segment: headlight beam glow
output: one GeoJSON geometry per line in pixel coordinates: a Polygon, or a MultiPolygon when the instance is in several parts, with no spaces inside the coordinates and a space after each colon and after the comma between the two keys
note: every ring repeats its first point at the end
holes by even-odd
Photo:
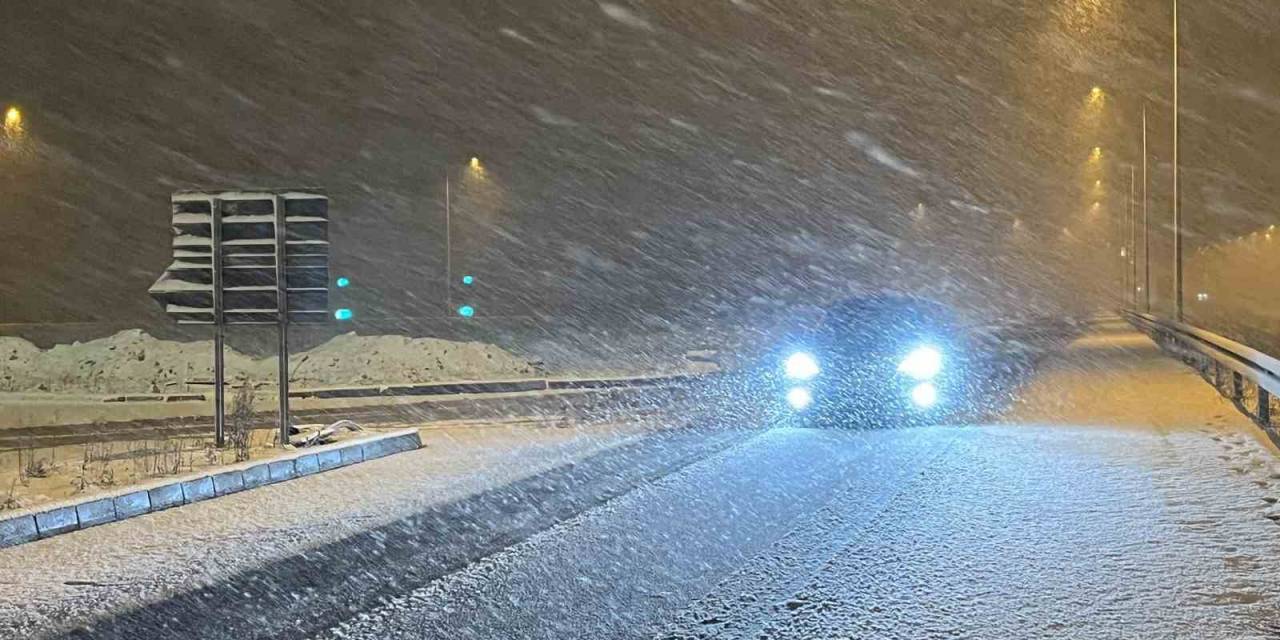
{"type": "Polygon", "coordinates": [[[796,411],[802,411],[811,405],[813,400],[811,392],[807,388],[797,387],[789,390],[786,397],[789,406],[796,411]]]}
{"type": "Polygon", "coordinates": [[[784,363],[784,371],[786,376],[791,379],[798,380],[809,380],[817,376],[820,372],[820,368],[816,359],[813,355],[803,352],[799,352],[793,354],[786,359],[784,363]]]}
{"type": "Polygon", "coordinates": [[[943,358],[941,353],[936,347],[925,345],[912,350],[900,363],[897,368],[899,372],[919,381],[931,380],[939,374],[943,366],[943,358]]]}
{"type": "Polygon", "coordinates": [[[924,382],[915,386],[911,391],[911,400],[916,407],[922,409],[927,409],[932,407],[938,402],[938,393],[936,388],[931,382],[924,382]]]}

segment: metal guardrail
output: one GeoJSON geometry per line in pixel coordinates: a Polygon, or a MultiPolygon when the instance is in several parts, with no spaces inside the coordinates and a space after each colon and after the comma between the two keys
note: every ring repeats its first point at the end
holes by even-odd
{"type": "MultiPolygon", "coordinates": [[[[709,374],[667,374],[663,375],[600,378],[570,378],[566,379],[544,378],[488,381],[462,381],[293,389],[289,391],[290,398],[310,399],[357,398],[393,396],[432,396],[470,394],[490,394],[583,389],[601,389],[654,386],[687,382],[709,374]]],[[[129,402],[177,402],[208,401],[208,395],[201,393],[177,393],[173,394],[123,394],[104,397],[101,401],[110,403],[129,402]]]]}
{"type": "Polygon", "coordinates": [[[1246,345],[1195,326],[1133,311],[1123,311],[1124,316],[1157,339],[1162,338],[1165,343],[1172,342],[1183,349],[1185,356],[1197,357],[1202,362],[1193,362],[1209,382],[1266,430],[1273,441],[1280,447],[1280,434],[1272,420],[1280,411],[1276,411],[1275,400],[1280,397],[1280,360],[1246,345]]]}
{"type": "MultiPolygon", "coordinates": [[[[406,420],[402,411],[412,411],[426,403],[441,407],[474,407],[478,403],[522,403],[534,398],[546,399],[584,397],[589,395],[686,389],[693,383],[715,380],[717,373],[625,377],[456,382],[298,390],[291,391],[292,397],[318,399],[353,398],[387,398],[387,402],[372,401],[368,405],[299,409],[290,413],[294,419],[308,421],[328,421],[345,418],[368,424],[406,420]],[[421,400],[402,400],[411,396],[422,396],[421,400]],[[399,402],[390,402],[391,398],[402,398],[399,402]]],[[[81,443],[177,437],[198,437],[211,433],[212,419],[206,415],[197,415],[124,420],[20,426],[0,428],[0,451],[81,443]]],[[[144,396],[140,401],[165,402],[162,396],[144,396]]],[[[421,408],[416,415],[421,418],[423,414],[421,408]]],[[[265,412],[257,417],[269,417],[265,412]]]]}

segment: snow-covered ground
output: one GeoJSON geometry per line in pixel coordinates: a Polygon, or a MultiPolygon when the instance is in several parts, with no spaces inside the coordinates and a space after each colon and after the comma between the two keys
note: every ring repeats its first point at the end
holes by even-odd
{"type": "Polygon", "coordinates": [[[1264,638],[1280,630],[1280,516],[1280,469],[1270,444],[1206,383],[1125,326],[1104,326],[1046,363],[998,424],[860,431],[773,429],[746,436],[724,432],[679,432],[683,445],[644,449],[655,436],[636,439],[633,455],[576,458],[606,445],[559,443],[541,449],[479,438],[472,448],[436,448],[302,481],[0,551],[0,575],[17,576],[0,594],[0,619],[19,637],[56,620],[72,622],[115,609],[92,629],[96,638],[179,631],[191,637],[236,637],[250,632],[288,637],[363,638],[694,638],[1151,637],[1264,638]],[[441,500],[470,494],[495,496],[487,502],[461,503],[448,521],[413,516],[441,500]],[[718,439],[687,466],[663,467],[698,442],[718,439]],[[309,556],[267,565],[301,547],[309,556]],[[571,458],[576,465],[533,476],[571,458]],[[488,534],[498,547],[471,546],[488,534]]]}
{"type": "Polygon", "coordinates": [[[423,430],[423,449],[332,472],[19,546],[0,551],[0,638],[34,637],[120,609],[136,606],[220,580],[308,549],[384,525],[404,516],[525,478],[635,440],[663,425],[642,421],[563,428],[501,424],[490,426],[472,424],[423,430]]]}
{"type": "Polygon", "coordinates": [[[1145,337],[1114,325],[1076,342],[1066,356],[1052,360],[999,425],[858,434],[840,441],[806,432],[774,432],[749,447],[637,492],[460,572],[413,591],[330,632],[330,638],[495,637],[517,628],[521,637],[800,638],[1055,637],[1272,637],[1280,622],[1280,531],[1271,520],[1280,489],[1274,454],[1253,427],[1189,370],[1159,354],[1145,337]],[[811,511],[780,506],[764,491],[819,505],[811,511]],[[773,469],[762,483],[736,466],[773,469]],[[576,580],[555,579],[572,565],[576,580]],[[825,467],[805,473],[795,468],[806,463],[825,467]],[[840,452],[815,456],[814,449],[840,452]]]}
{"type": "MultiPolygon", "coordinates": [[[[0,391],[85,394],[182,392],[209,389],[212,381],[212,341],[183,342],[159,340],[137,329],[120,332],[105,338],[42,349],[21,338],[0,337],[0,391]]],[[[301,387],[414,383],[444,380],[471,380],[527,377],[540,373],[537,366],[491,344],[388,335],[362,336],[350,333],[337,336],[310,350],[290,355],[291,381],[301,387]]],[[[228,348],[225,358],[227,380],[275,381],[277,376],[276,357],[254,358],[228,348]]]]}

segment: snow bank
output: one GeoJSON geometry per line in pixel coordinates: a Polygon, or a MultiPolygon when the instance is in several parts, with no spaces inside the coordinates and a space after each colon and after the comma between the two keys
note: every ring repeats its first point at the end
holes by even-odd
{"type": "MultiPolygon", "coordinates": [[[[159,340],[136,328],[94,341],[55,346],[44,351],[22,338],[0,337],[0,391],[83,393],[113,393],[181,391],[191,384],[209,384],[212,379],[212,341],[182,342],[159,340]]],[[[536,366],[491,344],[396,336],[360,336],[350,333],[338,336],[309,351],[291,355],[292,382],[305,387],[407,383],[449,380],[518,377],[537,374],[536,366]]],[[[256,359],[230,349],[225,353],[228,379],[275,380],[275,357],[256,359]]]]}

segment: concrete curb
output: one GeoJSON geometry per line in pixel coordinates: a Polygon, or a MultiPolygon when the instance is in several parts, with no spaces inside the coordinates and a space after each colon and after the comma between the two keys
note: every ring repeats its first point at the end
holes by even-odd
{"type": "Polygon", "coordinates": [[[293,451],[283,457],[240,463],[187,475],[126,487],[116,491],[7,513],[0,512],[0,549],[94,526],[289,480],[420,448],[421,440],[417,429],[406,429],[327,445],[293,451]]]}

